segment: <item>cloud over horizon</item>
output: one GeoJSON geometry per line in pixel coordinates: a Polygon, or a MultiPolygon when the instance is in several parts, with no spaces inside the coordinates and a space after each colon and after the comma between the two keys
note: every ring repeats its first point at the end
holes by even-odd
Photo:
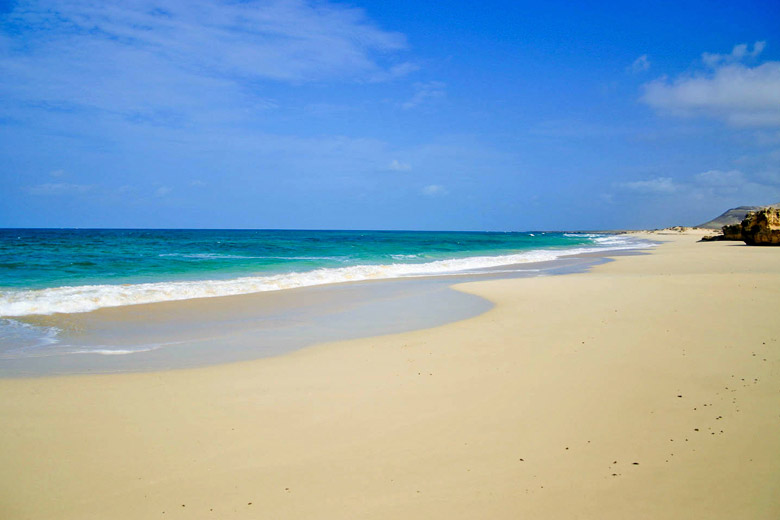
{"type": "Polygon", "coordinates": [[[692,175],[686,179],[676,180],[670,177],[656,177],[635,181],[619,183],[614,187],[625,193],[632,193],[640,197],[651,197],[655,200],[663,199],[672,200],[691,205],[704,205],[713,207],[712,211],[722,211],[740,205],[759,205],[780,202],[780,179],[771,179],[759,173],[749,174],[737,169],[724,170],[712,169],[692,175]]]}
{"type": "Polygon", "coordinates": [[[734,126],[780,126],[780,61],[769,61],[752,67],[741,63],[742,58],[759,56],[764,47],[764,42],[756,42],[751,52],[747,52],[747,44],[737,45],[729,55],[704,54],[703,60],[711,70],[690,74],[683,74],[672,80],[662,77],[644,85],[641,101],[661,112],[684,117],[705,117],[721,119],[734,126]]]}
{"type": "Polygon", "coordinates": [[[620,183],[619,186],[620,188],[639,193],[657,194],[658,193],[672,193],[678,191],[679,187],[671,177],[657,177],[651,179],[620,183]]]}
{"type": "Polygon", "coordinates": [[[328,227],[435,229],[614,228],[693,220],[732,200],[741,204],[775,193],[780,177],[780,112],[777,100],[780,54],[768,36],[780,15],[752,5],[735,10],[712,5],[705,16],[672,6],[649,8],[640,21],[630,6],[595,8],[567,20],[556,6],[525,1],[497,16],[480,17],[468,3],[394,4],[345,0],[28,0],[0,3],[0,194],[0,224],[9,226],[328,227]],[[673,14],[687,30],[683,34],[667,23],[673,14]],[[731,195],[726,188],[736,182],[751,188],[731,195]],[[568,211],[551,214],[541,208],[564,205],[568,211]],[[600,206],[604,192],[613,195],[608,208],[600,206]],[[614,31],[615,26],[636,27],[636,31],[614,31]],[[524,16],[536,8],[542,17],[524,16]],[[596,34],[610,36],[608,46],[596,34]]]}

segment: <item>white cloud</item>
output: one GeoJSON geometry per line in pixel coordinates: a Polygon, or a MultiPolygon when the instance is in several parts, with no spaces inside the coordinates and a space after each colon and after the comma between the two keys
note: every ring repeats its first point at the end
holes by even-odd
{"type": "Polygon", "coordinates": [[[694,176],[686,188],[692,198],[697,200],[712,201],[723,200],[725,206],[744,205],[759,205],[780,202],[780,179],[773,179],[759,172],[748,174],[739,170],[710,170],[694,176]]]}
{"type": "Polygon", "coordinates": [[[635,60],[632,64],[628,69],[630,72],[637,73],[645,71],[650,68],[650,62],[648,59],[647,54],[643,54],[635,60]]]}
{"type": "Polygon", "coordinates": [[[415,92],[411,99],[399,105],[406,110],[414,108],[428,101],[444,97],[446,93],[446,84],[438,81],[432,81],[428,82],[414,83],[415,92]]]}
{"type": "Polygon", "coordinates": [[[35,46],[48,43],[63,47],[75,43],[81,52],[112,43],[121,60],[128,51],[155,56],[187,68],[216,72],[220,71],[248,77],[266,77],[281,80],[305,81],[327,77],[333,74],[378,73],[383,69],[373,54],[400,50],[407,46],[403,34],[380,30],[374,26],[360,9],[324,2],[315,3],[299,0],[216,2],[205,0],[168,1],[161,9],[159,2],[152,0],[94,2],[85,0],[63,0],[58,2],[26,2],[23,8],[11,13],[11,19],[18,22],[44,24],[52,35],[48,41],[41,41],[38,32],[31,43],[35,46]]]}
{"type": "Polygon", "coordinates": [[[65,171],[61,169],[57,169],[59,170],[54,170],[50,172],[50,176],[55,178],[59,178],[65,176],[65,171]]]}
{"type": "Polygon", "coordinates": [[[388,167],[390,170],[397,171],[407,171],[411,170],[411,165],[407,163],[396,160],[393,160],[388,167]]]}
{"type": "Polygon", "coordinates": [[[197,179],[190,181],[190,185],[194,187],[204,187],[208,184],[207,183],[201,180],[197,179]]]}
{"type": "Polygon", "coordinates": [[[325,1],[279,0],[217,2],[209,0],[172,0],[162,3],[151,0],[118,1],[66,0],[32,0],[18,3],[10,13],[5,13],[0,38],[0,100],[26,115],[32,109],[57,111],[62,114],[97,111],[135,123],[183,126],[193,119],[211,124],[216,116],[242,117],[251,112],[276,109],[278,102],[264,98],[259,82],[272,81],[296,84],[329,81],[368,82],[389,80],[412,72],[417,67],[400,56],[407,47],[405,35],[378,28],[361,9],[325,1]]]}
{"type": "Polygon", "coordinates": [[[390,67],[389,69],[378,72],[369,77],[371,82],[382,82],[391,80],[405,76],[415,71],[419,70],[419,66],[410,62],[405,62],[390,67]]]}
{"type": "Polygon", "coordinates": [[[692,75],[683,75],[672,81],[664,77],[644,85],[644,92],[641,98],[643,102],[659,110],[673,115],[690,117],[699,116],[723,119],[731,124],[739,126],[780,126],[780,62],[769,61],[751,68],[733,60],[746,55],[755,56],[764,48],[759,41],[754,46],[753,51],[748,53],[739,46],[729,56],[729,61],[722,57],[717,60],[711,58],[714,67],[711,71],[692,75]]]}
{"type": "Polygon", "coordinates": [[[619,187],[632,191],[640,193],[657,194],[672,193],[678,190],[679,186],[674,182],[672,178],[666,177],[658,177],[653,179],[621,183],[619,187]]]}
{"type": "Polygon", "coordinates": [[[658,177],[646,180],[622,183],[615,186],[625,193],[632,192],[641,195],[653,195],[657,198],[674,201],[682,205],[687,204],[703,205],[726,208],[741,205],[756,205],[772,203],[780,201],[780,177],[773,178],[758,170],[748,174],[738,169],[726,170],[713,169],[690,176],[686,179],[673,179],[669,177],[658,177]]]}
{"type": "Polygon", "coordinates": [[[157,197],[163,197],[167,195],[172,192],[172,188],[165,186],[161,186],[157,188],[156,188],[154,192],[154,196],[157,197]]]}
{"type": "Polygon", "coordinates": [[[749,52],[747,44],[741,44],[735,45],[730,54],[702,53],[702,61],[707,65],[713,67],[725,62],[732,62],[739,61],[747,57],[754,58],[758,56],[764,49],[766,45],[766,41],[758,41],[753,44],[753,50],[749,52]]]}
{"type": "Polygon", "coordinates": [[[741,171],[737,170],[721,171],[723,170],[711,170],[698,174],[694,177],[695,183],[702,186],[711,187],[737,186],[746,182],[745,176],[741,171]]]}
{"type": "Polygon", "coordinates": [[[44,195],[42,196],[53,195],[82,194],[92,190],[94,186],[90,185],[86,185],[65,183],[45,183],[37,185],[29,186],[24,188],[26,192],[32,195],[44,195]]]}
{"type": "Polygon", "coordinates": [[[423,195],[430,196],[435,196],[446,195],[448,192],[444,186],[435,184],[434,184],[423,187],[421,191],[423,195]]]}

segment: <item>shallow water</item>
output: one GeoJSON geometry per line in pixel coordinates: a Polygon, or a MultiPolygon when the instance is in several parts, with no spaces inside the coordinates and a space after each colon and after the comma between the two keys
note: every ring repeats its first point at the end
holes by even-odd
{"type": "MultiPolygon", "coordinates": [[[[21,248],[29,263],[12,277],[18,285],[30,276],[25,287],[4,286],[0,291],[0,375],[129,371],[195,366],[275,355],[317,342],[383,334],[429,327],[483,313],[490,303],[449,289],[453,281],[498,277],[535,276],[580,269],[593,260],[580,257],[610,251],[632,251],[650,245],[630,237],[599,234],[559,234],[537,238],[535,234],[423,233],[374,232],[360,238],[359,232],[151,232],[152,239],[119,232],[43,231],[21,248]],[[301,248],[298,260],[306,254],[309,270],[296,261],[276,261],[273,268],[262,262],[253,264],[254,274],[243,273],[248,263],[230,264],[240,250],[279,247],[280,236],[301,248]],[[159,258],[197,258],[195,267],[172,276],[168,260],[140,261],[132,268],[105,267],[124,262],[131,265],[129,242],[149,257],[154,251],[159,258]],[[205,243],[217,237],[231,240],[229,268],[199,265],[199,261],[210,261],[216,253],[204,253],[205,243]],[[76,284],[59,287],[58,269],[84,247],[94,267],[81,260],[69,271],[76,284]],[[341,254],[343,267],[325,267],[334,257],[314,261],[313,247],[331,253],[363,248],[361,253],[341,254]],[[121,270],[126,283],[108,283],[121,270]],[[186,272],[187,276],[209,276],[202,279],[177,279],[186,272]],[[164,236],[176,238],[166,246],[160,242],[164,236]],[[391,246],[403,253],[389,253],[391,246]]],[[[5,242],[5,272],[9,272],[9,244],[5,242]]]]}

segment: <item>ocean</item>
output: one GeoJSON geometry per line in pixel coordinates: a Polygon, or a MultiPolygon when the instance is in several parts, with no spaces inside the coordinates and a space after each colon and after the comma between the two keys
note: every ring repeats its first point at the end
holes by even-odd
{"type": "MultiPolygon", "coordinates": [[[[124,306],[266,292],[358,281],[512,272],[523,271],[527,264],[555,261],[563,257],[582,253],[645,248],[650,244],[627,235],[597,233],[349,231],[264,230],[34,229],[0,229],[0,358],[56,354],[61,331],[55,326],[41,326],[41,316],[62,316],[124,306]]],[[[134,352],[124,348],[113,353],[134,352]]],[[[112,353],[104,348],[93,352],[112,353]]]]}

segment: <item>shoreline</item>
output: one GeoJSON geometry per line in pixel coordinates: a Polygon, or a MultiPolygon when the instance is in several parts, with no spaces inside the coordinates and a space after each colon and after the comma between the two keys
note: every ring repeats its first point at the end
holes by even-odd
{"type": "MultiPolygon", "coordinates": [[[[79,255],[66,256],[57,270],[51,259],[60,257],[55,247],[45,248],[44,236],[27,237],[42,250],[30,246],[31,273],[17,272],[13,267],[0,273],[10,278],[10,285],[0,292],[0,316],[9,319],[40,315],[85,313],[107,308],[279,291],[359,281],[433,277],[472,272],[500,272],[510,265],[551,261],[576,253],[641,247],[645,245],[626,237],[602,234],[551,234],[537,237],[534,233],[466,233],[462,242],[448,234],[424,233],[413,241],[405,234],[394,234],[387,240],[351,233],[329,244],[322,236],[246,237],[230,235],[214,237],[204,232],[192,237],[197,247],[180,236],[171,244],[137,245],[146,252],[138,266],[112,266],[108,249],[111,244],[123,251],[125,264],[138,253],[125,251],[134,240],[123,235],[103,237],[93,246],[95,259],[86,261],[79,255]],[[210,252],[211,241],[224,237],[228,248],[249,248],[246,255],[210,252]],[[273,256],[280,247],[285,250],[301,248],[300,252],[291,256],[273,256]],[[195,247],[201,252],[168,252],[176,249],[187,250],[195,247]],[[62,270],[69,272],[69,277],[51,275],[62,270]],[[440,247],[432,246],[440,240],[440,247]]],[[[69,245],[78,237],[68,234],[60,238],[69,245]]]]}
{"type": "Polygon", "coordinates": [[[648,254],[623,256],[579,274],[460,283],[455,289],[493,301],[495,307],[479,316],[423,330],[316,345],[272,358],[176,371],[0,380],[0,465],[0,516],[11,518],[311,518],[681,518],[778,518],[780,510],[780,352],[780,323],[775,319],[780,272],[776,251],[723,242],[695,243],[697,235],[669,236],[648,254]]]}
{"type": "Polygon", "coordinates": [[[45,377],[51,375],[136,372],[169,370],[252,360],[281,355],[319,343],[385,335],[430,328],[480,315],[493,307],[489,300],[454,290],[453,286],[467,282],[540,276],[555,276],[581,272],[617,256],[643,253],[655,245],[649,242],[647,248],[619,249],[562,255],[554,260],[505,265],[503,270],[488,269],[434,276],[421,276],[334,283],[293,289],[102,308],[84,313],[37,315],[13,319],[45,331],[58,330],[56,341],[50,345],[29,348],[29,356],[23,349],[16,358],[12,350],[0,357],[0,377],[45,377]]]}

